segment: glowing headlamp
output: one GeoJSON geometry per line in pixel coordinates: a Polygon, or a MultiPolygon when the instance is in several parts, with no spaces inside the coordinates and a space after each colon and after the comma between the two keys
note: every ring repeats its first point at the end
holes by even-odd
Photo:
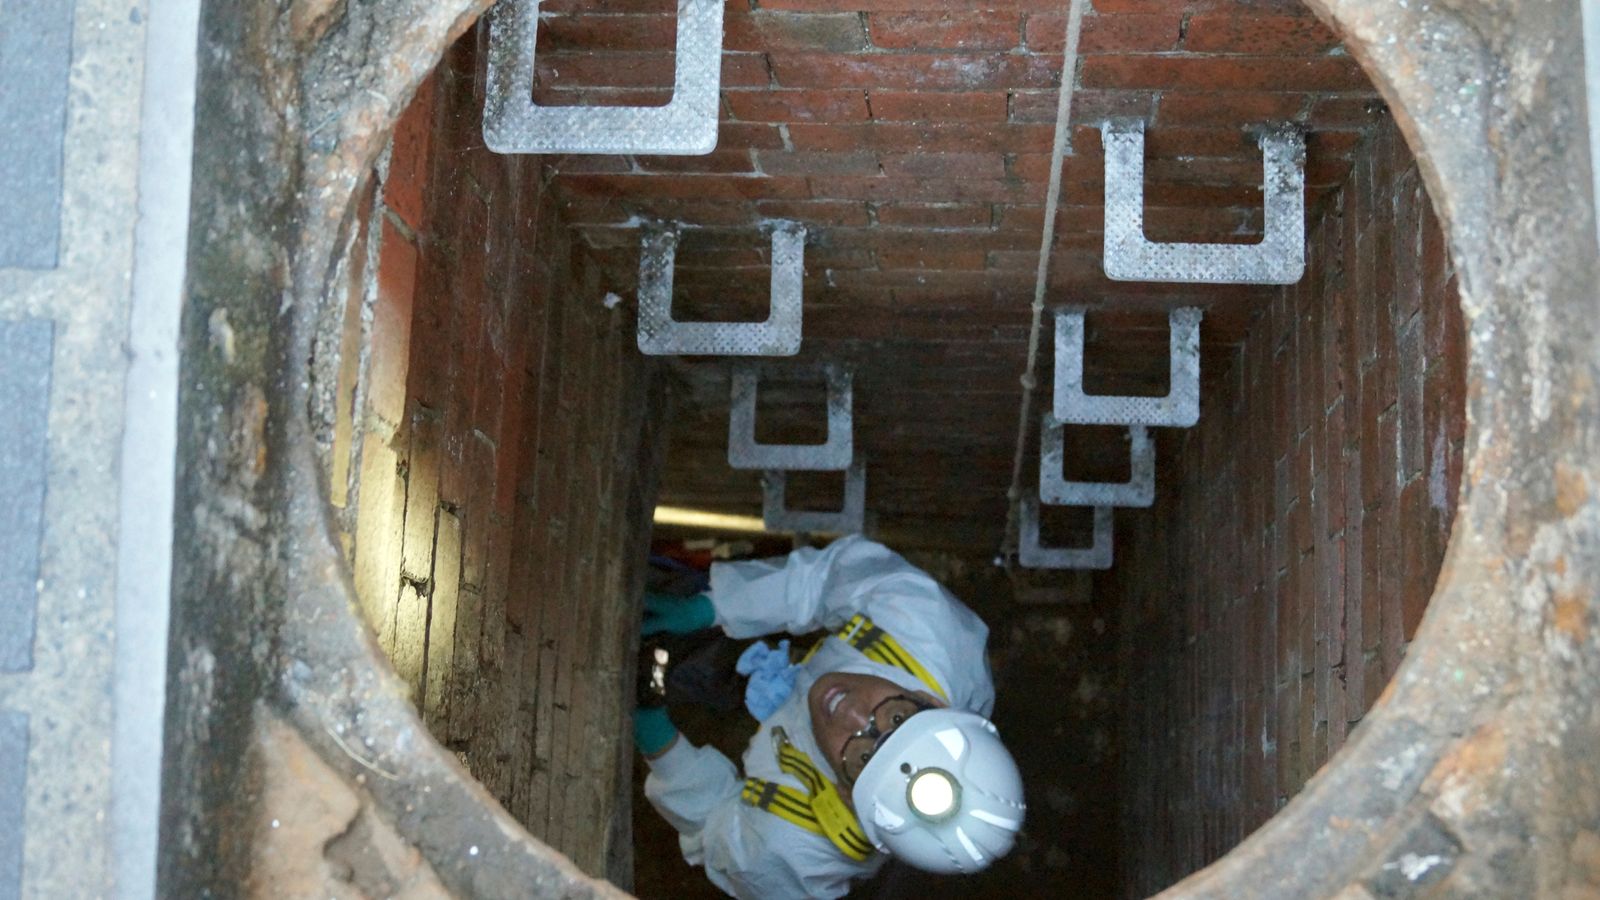
{"type": "Polygon", "coordinates": [[[936,822],[949,818],[960,808],[960,785],[947,771],[936,768],[924,768],[913,775],[907,786],[907,802],[910,809],[925,821],[936,822]]]}

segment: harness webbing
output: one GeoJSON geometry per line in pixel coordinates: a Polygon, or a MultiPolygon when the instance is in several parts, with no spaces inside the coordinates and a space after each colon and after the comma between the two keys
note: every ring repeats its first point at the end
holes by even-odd
{"type": "MultiPolygon", "coordinates": [[[[773,730],[780,768],[807,787],[802,791],[779,783],[756,778],[747,778],[740,795],[743,802],[776,815],[802,828],[825,837],[850,859],[864,862],[874,851],[859,823],[831,780],[818,769],[805,753],[790,743],[781,727],[773,730]]],[[[855,614],[835,635],[872,660],[911,674],[947,702],[949,698],[934,676],[891,635],[862,614],[855,614]]],[[[821,646],[820,640],[806,656],[807,661],[821,646]]]]}
{"type": "Polygon", "coordinates": [[[912,675],[929,687],[942,699],[949,703],[948,695],[930,672],[890,634],[877,626],[863,614],[855,614],[840,631],[837,636],[874,661],[900,669],[912,675]]]}
{"type": "Polygon", "coordinates": [[[774,814],[802,828],[825,837],[849,858],[859,862],[868,859],[874,851],[854,815],[829,779],[814,765],[806,754],[789,742],[783,729],[773,730],[780,768],[806,786],[806,792],[779,783],[756,778],[747,778],[740,798],[747,804],[774,814]]]}

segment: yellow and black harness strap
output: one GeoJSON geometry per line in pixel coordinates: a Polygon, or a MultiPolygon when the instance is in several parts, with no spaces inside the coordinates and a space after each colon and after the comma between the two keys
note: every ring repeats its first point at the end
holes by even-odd
{"type": "Polygon", "coordinates": [[[949,701],[948,695],[932,674],[889,633],[877,626],[863,614],[855,614],[838,633],[838,637],[874,661],[908,672],[926,685],[943,700],[949,701]]]}
{"type": "Polygon", "coordinates": [[[825,837],[849,858],[859,862],[868,859],[874,851],[855,816],[842,799],[831,781],[818,770],[803,751],[780,739],[778,757],[780,767],[805,785],[809,793],[781,784],[756,778],[747,778],[740,796],[744,803],[776,815],[802,828],[825,837]]]}
{"type": "Polygon", "coordinates": [[[740,797],[746,804],[772,813],[814,833],[823,834],[821,827],[811,809],[809,797],[798,790],[776,782],[747,777],[740,797]]]}

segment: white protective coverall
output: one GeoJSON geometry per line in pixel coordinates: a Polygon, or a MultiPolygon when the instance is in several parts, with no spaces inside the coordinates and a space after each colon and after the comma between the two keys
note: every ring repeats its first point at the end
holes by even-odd
{"type": "MultiPolygon", "coordinates": [[[[800,781],[779,769],[772,737],[774,727],[783,727],[791,742],[830,775],[829,761],[838,748],[817,748],[806,701],[810,687],[823,674],[839,671],[879,676],[914,692],[928,688],[906,671],[870,660],[835,634],[858,611],[895,638],[946,689],[951,707],[990,716],[995,697],[985,651],[988,629],[981,619],[929,576],[881,544],[853,535],[820,550],[805,548],[777,559],[713,564],[710,595],[718,624],[731,637],[742,638],[785,632],[803,634],[823,627],[833,632],[800,670],[788,700],[762,724],[743,756],[744,775],[804,789],[800,781]]],[[[668,752],[651,761],[645,796],[679,833],[681,850],[689,864],[703,865],[709,878],[724,891],[741,898],[834,898],[848,893],[850,881],[874,874],[886,858],[881,852],[858,864],[844,855],[829,840],[740,800],[743,779],[725,756],[711,747],[695,747],[681,737],[668,752]]]]}

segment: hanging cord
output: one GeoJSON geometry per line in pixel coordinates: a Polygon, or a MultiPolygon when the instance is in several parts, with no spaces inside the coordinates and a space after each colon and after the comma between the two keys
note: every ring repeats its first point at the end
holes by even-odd
{"type": "Polygon", "coordinates": [[[1067,24],[1049,181],[1036,280],[1031,310],[1032,314],[1026,368],[1020,379],[1023,390],[1011,482],[1007,492],[1008,514],[1006,531],[1001,550],[1001,556],[1008,568],[1017,549],[1025,448],[1033,418],[1034,392],[1037,386],[1037,363],[1051,253],[1053,248],[1064,155],[1070,144],[1071,104],[1075,88],[1075,77],[1084,0],[1070,0],[1067,24]]]}

